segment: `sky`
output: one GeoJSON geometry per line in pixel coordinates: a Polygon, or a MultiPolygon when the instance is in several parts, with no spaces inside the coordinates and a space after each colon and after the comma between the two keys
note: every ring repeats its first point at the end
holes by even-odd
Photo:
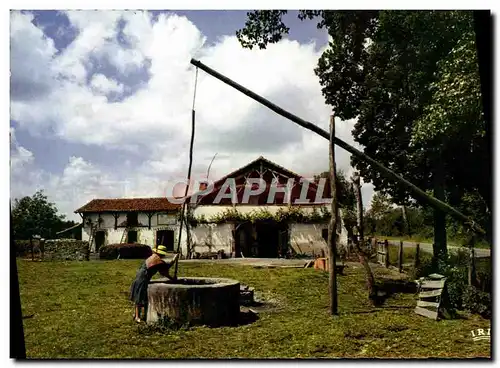
{"type": "MultiPolygon", "coordinates": [[[[10,15],[10,68],[11,198],[20,198],[41,189],[68,219],[81,220],[73,211],[94,198],[111,198],[165,196],[170,183],[181,181],[187,174],[191,128],[191,112],[195,82],[195,68],[188,62],[194,58],[295,114],[328,130],[331,107],[326,105],[314,69],[321,54],[328,44],[328,36],[325,30],[317,30],[316,21],[300,21],[293,11],[284,18],[291,31],[282,41],[263,50],[242,48],[234,34],[245,25],[246,11],[87,11],[12,11],[10,15]]],[[[328,141],[294,124],[200,70],[197,77],[195,108],[196,116],[193,173],[194,179],[204,177],[215,154],[208,178],[215,180],[261,156],[306,177],[310,177],[328,169],[328,141]]],[[[357,147],[351,135],[354,122],[336,119],[336,136],[357,147]]],[[[351,175],[350,154],[338,147],[336,153],[337,167],[351,175]]],[[[374,190],[369,183],[363,186],[364,204],[368,206],[374,190]]]]}

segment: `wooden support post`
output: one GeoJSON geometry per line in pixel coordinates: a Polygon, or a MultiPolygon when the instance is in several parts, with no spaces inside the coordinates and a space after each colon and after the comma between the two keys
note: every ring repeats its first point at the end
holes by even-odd
{"type": "Polygon", "coordinates": [[[337,200],[336,183],[335,150],[334,140],[335,136],[335,128],[334,115],[331,115],[330,120],[330,136],[329,161],[330,181],[331,195],[332,199],[331,206],[331,218],[329,223],[328,234],[329,256],[329,281],[330,303],[330,311],[331,315],[338,315],[337,287],[336,276],[336,248],[337,238],[336,234],[337,224],[337,200]]]}
{"type": "Polygon", "coordinates": [[[148,228],[150,231],[151,227],[151,222],[152,216],[155,214],[151,213],[147,213],[148,219],[148,228]]]}
{"type": "Polygon", "coordinates": [[[476,286],[476,278],[475,261],[475,257],[474,244],[475,243],[471,242],[469,256],[468,278],[468,285],[471,286],[476,286]]]}
{"type": "Polygon", "coordinates": [[[117,230],[118,225],[118,221],[119,213],[113,213],[114,221],[115,219],[114,225],[114,229],[117,230]]]}
{"type": "Polygon", "coordinates": [[[420,245],[418,242],[416,245],[415,255],[414,264],[414,268],[417,269],[419,267],[420,263],[419,259],[420,253],[420,245]]]}
{"type": "Polygon", "coordinates": [[[384,260],[385,267],[388,268],[390,264],[389,259],[389,246],[387,238],[384,242],[384,251],[385,255],[384,260]]]}
{"type": "Polygon", "coordinates": [[[34,260],[34,253],[33,238],[34,237],[30,236],[30,244],[32,259],[33,262],[34,260]]]}
{"type": "Polygon", "coordinates": [[[403,241],[400,241],[399,247],[398,264],[399,272],[402,273],[403,271],[403,241]]]}

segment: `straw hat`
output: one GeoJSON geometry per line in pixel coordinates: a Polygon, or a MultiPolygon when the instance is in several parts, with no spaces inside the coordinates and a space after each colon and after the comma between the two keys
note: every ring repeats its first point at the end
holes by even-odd
{"type": "Polygon", "coordinates": [[[163,245],[158,245],[153,248],[153,252],[154,252],[161,255],[167,255],[167,248],[163,245]]]}

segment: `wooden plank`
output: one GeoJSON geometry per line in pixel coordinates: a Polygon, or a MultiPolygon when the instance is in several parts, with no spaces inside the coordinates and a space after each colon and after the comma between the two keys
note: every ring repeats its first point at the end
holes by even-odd
{"type": "Polygon", "coordinates": [[[436,297],[441,295],[443,289],[435,289],[435,290],[420,292],[419,294],[419,298],[436,297]]]}
{"type": "Polygon", "coordinates": [[[417,306],[415,309],[415,313],[431,319],[437,320],[438,314],[438,312],[428,310],[417,306]]]}
{"type": "Polygon", "coordinates": [[[421,288],[437,289],[441,289],[444,287],[445,283],[446,280],[444,279],[440,280],[429,280],[425,281],[421,284],[421,288]]]}
{"type": "Polygon", "coordinates": [[[418,302],[417,300],[417,306],[420,307],[433,307],[438,308],[440,303],[434,302],[423,301],[419,300],[418,302]]]}

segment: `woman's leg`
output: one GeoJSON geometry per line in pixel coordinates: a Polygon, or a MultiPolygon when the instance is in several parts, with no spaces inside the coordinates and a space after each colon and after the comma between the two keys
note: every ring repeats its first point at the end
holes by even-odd
{"type": "Polygon", "coordinates": [[[140,321],[140,310],[141,306],[137,304],[136,303],[135,310],[135,314],[134,318],[136,322],[140,321]]]}

